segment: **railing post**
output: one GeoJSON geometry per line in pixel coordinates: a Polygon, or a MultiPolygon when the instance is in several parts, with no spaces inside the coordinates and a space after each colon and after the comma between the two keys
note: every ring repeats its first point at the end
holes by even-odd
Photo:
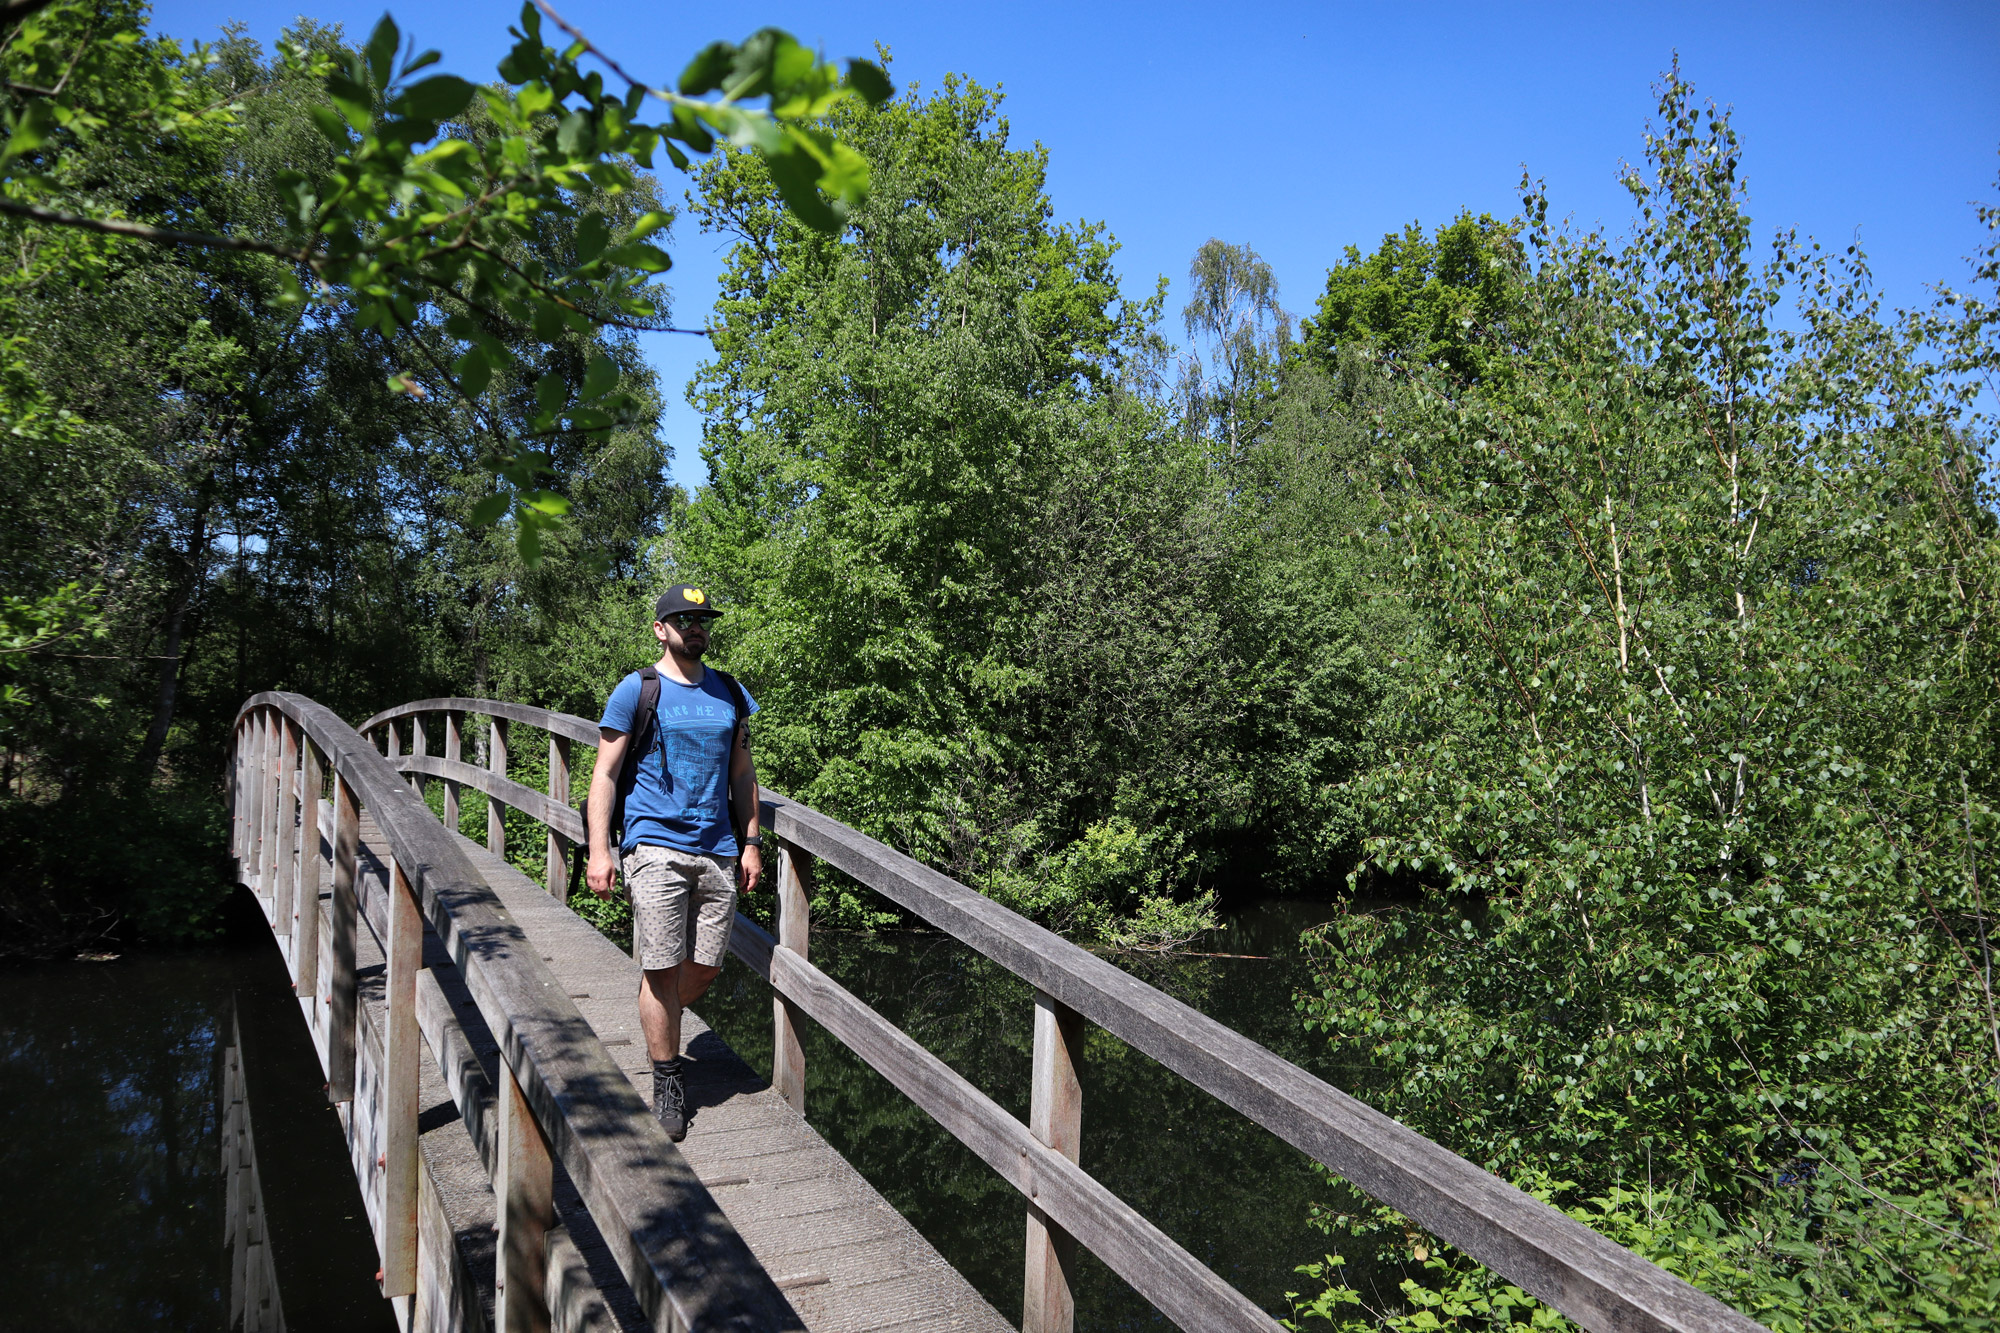
{"type": "MultiPolygon", "coordinates": [[[[802,854],[789,843],[779,843],[775,903],[778,947],[789,949],[803,959],[807,958],[809,937],[808,898],[801,865],[802,854]]],[[[799,1034],[803,1016],[790,1000],[773,993],[774,1042],[772,1084],[782,1098],[803,1116],[805,1109],[805,1062],[799,1034]]]]}
{"type": "Polygon", "coordinates": [[[240,722],[233,729],[227,777],[231,820],[230,841],[231,856],[241,865],[243,848],[242,832],[244,807],[242,790],[244,765],[243,750],[243,729],[240,722]]]}
{"type": "Polygon", "coordinates": [[[264,893],[263,870],[274,805],[269,792],[270,765],[269,758],[271,736],[266,710],[260,709],[252,722],[251,824],[254,835],[251,840],[246,882],[260,901],[264,893]]]}
{"type": "Polygon", "coordinates": [[[499,1082],[498,1223],[495,1326],[499,1333],[546,1333],[550,1328],[550,1313],[546,1294],[547,1234],[554,1222],[552,1165],[549,1148],[516,1077],[503,1054],[499,1082]]]}
{"type": "Polygon", "coordinates": [[[277,835],[274,876],[271,887],[270,919],[274,933],[281,938],[281,949],[293,930],[293,903],[297,874],[294,858],[301,846],[302,822],[294,818],[298,808],[300,732],[292,723],[280,715],[279,787],[277,801],[277,835]]]}
{"type": "Polygon", "coordinates": [[[406,1296],[416,1292],[418,1217],[420,1033],[416,1009],[416,975],[422,964],[423,921],[414,892],[400,865],[391,857],[388,863],[389,934],[386,964],[386,1024],[383,1069],[379,1080],[383,1129],[382,1294],[386,1297],[406,1296]]]}
{"type": "Polygon", "coordinates": [[[246,845],[244,833],[248,804],[245,777],[247,770],[246,743],[246,729],[239,721],[234,730],[231,749],[230,786],[231,832],[231,852],[237,863],[239,878],[246,863],[246,845]]]}
{"type": "MultiPolygon", "coordinates": [[[[508,722],[506,718],[494,717],[490,719],[489,770],[496,776],[505,778],[507,770],[507,752],[508,722]]],[[[487,843],[489,851],[495,856],[504,859],[505,849],[504,805],[496,798],[489,796],[487,843]]]]}
{"type": "Polygon", "coordinates": [[[354,1095],[356,1019],[355,937],[358,908],[355,883],[358,852],[359,812],[353,790],[336,770],[334,781],[335,836],[333,841],[330,964],[323,1011],[326,1016],[329,1078],[328,1097],[331,1102],[351,1101],[354,1095]]]}
{"type": "Polygon", "coordinates": [[[391,768],[395,767],[394,762],[400,753],[400,741],[396,722],[392,719],[382,724],[381,730],[383,735],[383,752],[391,763],[391,768]]]}
{"type": "Polygon", "coordinates": [[[272,916],[282,852],[282,832],[284,789],[283,751],[287,720],[276,708],[269,710],[269,735],[267,745],[267,776],[262,798],[267,809],[265,842],[260,861],[262,869],[258,889],[262,907],[269,921],[272,916]]]}
{"type": "MultiPolygon", "coordinates": [[[[410,719],[411,729],[411,744],[410,753],[414,756],[426,756],[428,752],[427,747],[427,739],[424,729],[421,714],[413,714],[410,719]]],[[[421,800],[426,797],[426,776],[413,772],[410,776],[410,784],[421,800]]]]}
{"type": "MultiPolygon", "coordinates": [[[[552,732],[549,737],[549,768],[548,795],[556,801],[568,806],[570,799],[570,741],[552,732]]],[[[548,891],[560,900],[566,900],[568,883],[567,870],[567,842],[550,827],[546,840],[546,879],[548,891]]]]}
{"type": "MultiPolygon", "coordinates": [[[[1081,1092],[1076,1070],[1082,1049],[1082,1017],[1049,995],[1036,992],[1029,1129],[1037,1139],[1075,1162],[1079,1159],[1081,1110],[1081,1092]]],[[[1076,1248],[1073,1237],[1049,1221],[1037,1204],[1031,1187],[1026,1230],[1026,1266],[1022,1333],[1070,1333],[1074,1318],[1073,1280],[1076,1248]]]]}
{"type": "MultiPolygon", "coordinates": [[[[457,711],[450,711],[445,714],[445,759],[450,762],[460,762],[462,758],[462,745],[464,713],[457,711]]],[[[447,778],[444,783],[444,808],[442,822],[454,835],[460,831],[460,783],[447,778]]]]}
{"type": "MultiPolygon", "coordinates": [[[[296,992],[303,1000],[318,1001],[319,899],[322,876],[320,821],[320,798],[323,776],[318,752],[309,739],[301,738],[301,790],[300,849],[297,887],[293,897],[291,949],[296,992]]],[[[317,1025],[324,1016],[316,1011],[309,1020],[317,1025]]]]}

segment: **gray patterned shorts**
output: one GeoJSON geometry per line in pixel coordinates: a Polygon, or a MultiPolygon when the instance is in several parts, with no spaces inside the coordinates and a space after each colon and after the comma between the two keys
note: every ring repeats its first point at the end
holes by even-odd
{"type": "Polygon", "coordinates": [[[722,966],[735,919],[737,860],[641,843],[623,857],[623,874],[632,899],[635,943],[642,969],[657,970],[675,967],[686,958],[711,967],[722,966]]]}

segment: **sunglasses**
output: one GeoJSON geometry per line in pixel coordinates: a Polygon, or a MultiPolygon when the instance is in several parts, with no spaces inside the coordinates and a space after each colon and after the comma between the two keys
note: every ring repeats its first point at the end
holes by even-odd
{"type": "Polygon", "coordinates": [[[685,630],[695,625],[704,623],[709,618],[702,613],[690,612],[669,614],[663,622],[679,630],[685,630]]]}

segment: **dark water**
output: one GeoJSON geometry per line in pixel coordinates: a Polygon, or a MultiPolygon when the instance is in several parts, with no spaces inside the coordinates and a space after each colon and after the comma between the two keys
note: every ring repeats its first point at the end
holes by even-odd
{"type": "Polygon", "coordinates": [[[0,969],[0,1251],[8,1257],[0,1328],[48,1330],[225,1330],[231,1327],[231,1255],[224,1247],[225,1199],[221,1157],[221,1050],[229,1042],[233,999],[240,999],[245,1078],[265,1198],[265,1217],[289,1330],[394,1330],[395,1324],[373,1281],[377,1260],[334,1114],[320,1094],[321,1078],[279,956],[256,909],[240,894],[229,944],[186,953],[0,969]]]}
{"type": "MultiPolygon", "coordinates": [[[[1312,1202],[1329,1196],[1307,1157],[1101,1030],[1090,1027],[1082,1070],[1082,1165],[1135,1209],[1270,1313],[1288,1314],[1284,1293],[1303,1289],[1294,1268],[1326,1254],[1327,1240],[1306,1223],[1312,1202]]],[[[808,1119],[1010,1320],[1021,1313],[1025,1216],[1021,1196],[858,1059],[809,1022],[805,1038],[808,1119]]],[[[955,941],[935,934],[815,932],[809,949],[814,963],[921,1042],[999,1104],[1027,1118],[1033,1005],[1028,986],[955,941]]],[[[1325,904],[1272,899],[1240,908],[1199,948],[1262,958],[1112,959],[1144,980],[1325,1078],[1323,1048],[1300,1029],[1291,997],[1311,980],[1297,944],[1299,932],[1331,914],[1325,904]]],[[[772,1043],[769,988],[733,959],[699,1011],[756,1069],[768,1070],[772,1043]]],[[[1079,1330],[1171,1328],[1171,1324],[1094,1258],[1082,1254],[1076,1294],[1079,1330]]]]}

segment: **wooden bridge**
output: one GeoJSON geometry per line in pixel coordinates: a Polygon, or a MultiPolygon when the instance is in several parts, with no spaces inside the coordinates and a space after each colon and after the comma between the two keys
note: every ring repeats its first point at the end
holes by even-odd
{"type": "Polygon", "coordinates": [[[1023,1333],[1068,1331],[1075,1246],[1088,1249],[1182,1329],[1276,1331],[1280,1325],[1078,1166],[1082,1110],[1076,1067],[1085,1023],[1097,1024],[1591,1330],[1758,1330],[1759,1324],[1127,973],[871,838],[766,789],[762,827],[776,834],[776,938],[739,914],[731,950],[772,986],[775,1056],[766,1081],[689,1015],[690,1101],[700,1109],[684,1144],[669,1142],[638,1091],[650,1068],[636,1022],[637,964],[564,905],[565,851],[585,835],[569,799],[572,747],[597,744],[592,721],[491,699],[430,699],[392,709],[353,727],[302,695],[261,693],[238,714],[231,772],[233,846],[241,880],[258,895],[286,961],[347,1139],[381,1264],[378,1280],[405,1330],[978,1330],[1012,1328],[809,1125],[799,1030],[808,1018],[845,1044],[1022,1193],[1025,1213],[1023,1333]],[[1018,975],[1035,989],[1031,1111],[1024,1124],[810,963],[806,887],[816,860],[830,865],[1018,975]],[[524,812],[547,828],[546,886],[505,862],[503,807],[524,812]],[[517,725],[544,733],[549,759],[546,793],[506,776],[517,725]],[[461,789],[489,797],[487,847],[458,835],[461,789]],[[462,742],[468,717],[485,719],[488,764],[466,763],[462,742]],[[442,716],[443,755],[428,754],[423,716],[442,716]],[[431,780],[443,782],[442,823],[421,794],[431,780]]]}

